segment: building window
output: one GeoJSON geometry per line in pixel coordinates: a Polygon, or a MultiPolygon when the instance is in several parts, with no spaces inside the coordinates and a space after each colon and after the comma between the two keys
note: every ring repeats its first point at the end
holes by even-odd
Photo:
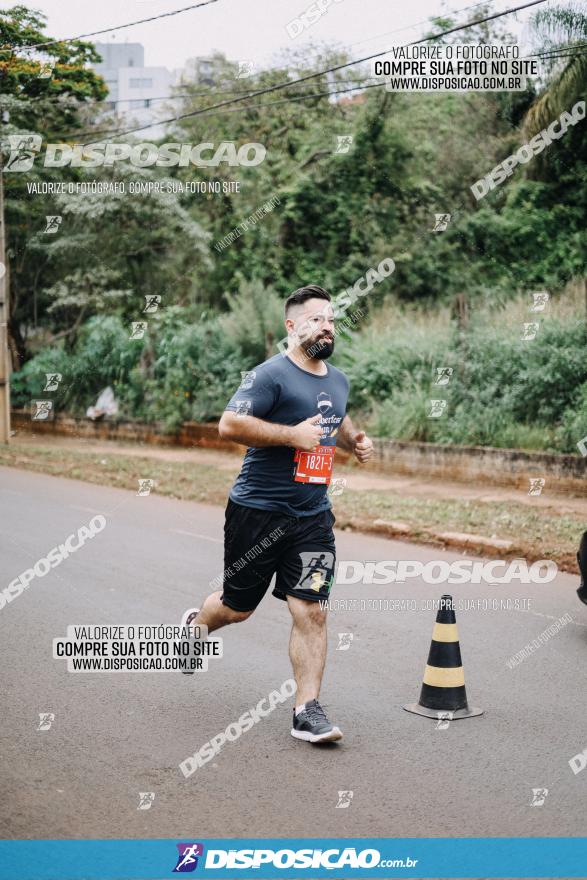
{"type": "Polygon", "coordinates": [[[153,88],[153,82],[152,78],[130,78],[129,85],[130,88],[153,88]]]}

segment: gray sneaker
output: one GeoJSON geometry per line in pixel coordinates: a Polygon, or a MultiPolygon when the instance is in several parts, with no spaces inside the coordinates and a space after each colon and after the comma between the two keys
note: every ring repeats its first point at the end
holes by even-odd
{"type": "Polygon", "coordinates": [[[293,726],[290,734],[296,738],[313,743],[333,742],[342,739],[342,733],[339,728],[331,724],[327,718],[323,709],[317,700],[311,700],[305,704],[304,709],[296,716],[294,707],[293,726]]]}
{"type": "MultiPolygon", "coordinates": [[[[180,626],[183,628],[191,626],[200,610],[199,608],[190,608],[185,611],[182,617],[180,626]]],[[[192,646],[195,640],[192,632],[190,637],[188,640],[190,644],[190,657],[192,650],[192,646]]],[[[193,670],[181,669],[182,674],[190,675],[194,674],[193,670]]]]}

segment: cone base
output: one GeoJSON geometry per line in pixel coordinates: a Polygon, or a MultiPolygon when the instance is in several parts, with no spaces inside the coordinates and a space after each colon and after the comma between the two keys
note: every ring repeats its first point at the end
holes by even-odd
{"type": "Polygon", "coordinates": [[[485,710],[473,707],[468,707],[464,709],[452,710],[440,709],[436,710],[425,707],[416,702],[412,704],[404,705],[403,709],[409,712],[438,720],[441,715],[445,715],[452,711],[452,716],[450,720],[457,720],[482,715],[485,710]]]}

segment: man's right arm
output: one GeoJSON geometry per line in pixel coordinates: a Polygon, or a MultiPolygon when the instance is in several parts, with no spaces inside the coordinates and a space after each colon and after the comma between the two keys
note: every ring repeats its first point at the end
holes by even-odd
{"type": "Polygon", "coordinates": [[[276,424],[248,415],[237,415],[234,411],[226,410],[221,417],[218,428],[220,437],[250,447],[288,446],[294,448],[310,451],[320,444],[321,435],[320,418],[318,414],[296,425],[291,426],[276,424]]]}

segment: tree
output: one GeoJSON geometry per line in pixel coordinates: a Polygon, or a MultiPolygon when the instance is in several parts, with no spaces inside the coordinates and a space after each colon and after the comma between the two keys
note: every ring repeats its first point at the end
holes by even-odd
{"type": "MultiPolygon", "coordinates": [[[[34,132],[41,133],[49,141],[63,140],[66,134],[81,127],[90,114],[96,114],[94,103],[103,100],[107,93],[105,82],[86,65],[101,59],[91,44],[78,41],[54,43],[45,32],[45,16],[19,5],[9,9],[0,9],[0,114],[9,116],[9,123],[3,122],[1,129],[2,153],[6,153],[11,135],[34,132]]],[[[26,184],[35,181],[55,181],[59,172],[40,168],[36,165],[26,174],[4,174],[5,213],[7,232],[7,254],[10,266],[10,306],[9,336],[15,369],[27,358],[27,329],[37,323],[40,287],[52,281],[47,249],[42,238],[48,212],[45,200],[29,197],[26,184]],[[30,260],[29,245],[34,241],[35,258],[30,260]]]]}
{"type": "Polygon", "coordinates": [[[541,10],[534,16],[533,23],[535,32],[542,41],[541,50],[554,52],[569,48],[569,54],[561,53],[561,58],[554,57],[548,63],[551,70],[551,81],[529,110],[525,120],[525,128],[527,135],[531,137],[546,127],[565,110],[569,110],[579,99],[584,99],[587,91],[587,54],[583,48],[587,37],[587,13],[571,7],[554,7],[541,10]],[[575,44],[580,47],[573,52],[575,44]]]}

